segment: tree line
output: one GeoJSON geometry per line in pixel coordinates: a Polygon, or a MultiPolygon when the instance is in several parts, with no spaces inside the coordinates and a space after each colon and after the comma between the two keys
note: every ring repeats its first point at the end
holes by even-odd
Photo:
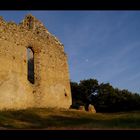
{"type": "Polygon", "coordinates": [[[93,104],[97,112],[116,112],[127,111],[140,110],[140,95],[137,93],[133,93],[125,89],[123,90],[117,89],[119,88],[115,88],[109,83],[101,83],[100,85],[96,79],[88,79],[84,80],[81,80],[79,83],[70,81],[71,86],[72,98],[72,108],[77,108],[81,105],[85,106],[86,109],[87,104],[93,104]]]}

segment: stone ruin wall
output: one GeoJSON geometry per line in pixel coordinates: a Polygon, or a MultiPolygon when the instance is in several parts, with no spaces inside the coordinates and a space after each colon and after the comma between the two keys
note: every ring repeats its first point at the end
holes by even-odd
{"type": "Polygon", "coordinates": [[[12,22],[6,22],[0,17],[0,109],[24,109],[30,107],[50,107],[65,108],[69,108],[72,103],[70,85],[68,65],[67,60],[67,56],[64,51],[64,47],[57,38],[50,34],[40,21],[38,21],[33,15],[29,15],[18,25],[12,22]],[[35,82],[33,85],[27,78],[27,72],[28,74],[27,65],[27,48],[30,47],[34,53],[34,74],[35,82]]]}

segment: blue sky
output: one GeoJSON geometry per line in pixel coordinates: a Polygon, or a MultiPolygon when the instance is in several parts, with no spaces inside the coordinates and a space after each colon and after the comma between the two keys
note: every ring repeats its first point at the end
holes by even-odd
{"type": "Polygon", "coordinates": [[[104,82],[105,83],[109,82],[115,87],[122,89],[127,89],[130,91],[140,93],[140,11],[0,11],[0,16],[3,16],[6,21],[14,21],[18,23],[23,19],[26,14],[30,13],[37,17],[41,21],[42,21],[48,30],[57,37],[64,45],[65,52],[67,53],[70,72],[70,80],[78,82],[84,79],[93,78],[97,79],[100,83],[104,82]]]}

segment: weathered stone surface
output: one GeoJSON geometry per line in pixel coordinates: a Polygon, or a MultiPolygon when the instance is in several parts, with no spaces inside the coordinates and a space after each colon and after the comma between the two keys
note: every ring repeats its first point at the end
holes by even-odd
{"type": "Polygon", "coordinates": [[[31,107],[50,107],[65,108],[69,108],[72,103],[71,98],[70,82],[69,77],[69,72],[67,60],[67,56],[64,51],[64,47],[63,46],[58,39],[48,32],[48,31],[41,22],[37,20],[33,15],[27,15],[23,21],[18,25],[12,22],[8,23],[1,18],[0,19],[0,109],[21,109],[31,107]],[[34,56],[34,80],[35,78],[34,84],[30,83],[30,82],[27,78],[28,72],[27,67],[27,49],[29,47],[33,50],[34,56]]]}
{"type": "Polygon", "coordinates": [[[79,109],[77,110],[84,111],[85,111],[85,107],[83,106],[79,106],[79,109]]]}
{"type": "Polygon", "coordinates": [[[88,108],[88,112],[96,113],[96,111],[93,105],[89,104],[88,108]]]}

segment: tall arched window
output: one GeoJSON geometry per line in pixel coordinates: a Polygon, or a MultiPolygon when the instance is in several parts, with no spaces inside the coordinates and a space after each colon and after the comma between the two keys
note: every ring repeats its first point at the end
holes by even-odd
{"type": "Polygon", "coordinates": [[[33,84],[34,84],[34,53],[31,47],[28,47],[27,50],[27,77],[29,81],[33,84]]]}

